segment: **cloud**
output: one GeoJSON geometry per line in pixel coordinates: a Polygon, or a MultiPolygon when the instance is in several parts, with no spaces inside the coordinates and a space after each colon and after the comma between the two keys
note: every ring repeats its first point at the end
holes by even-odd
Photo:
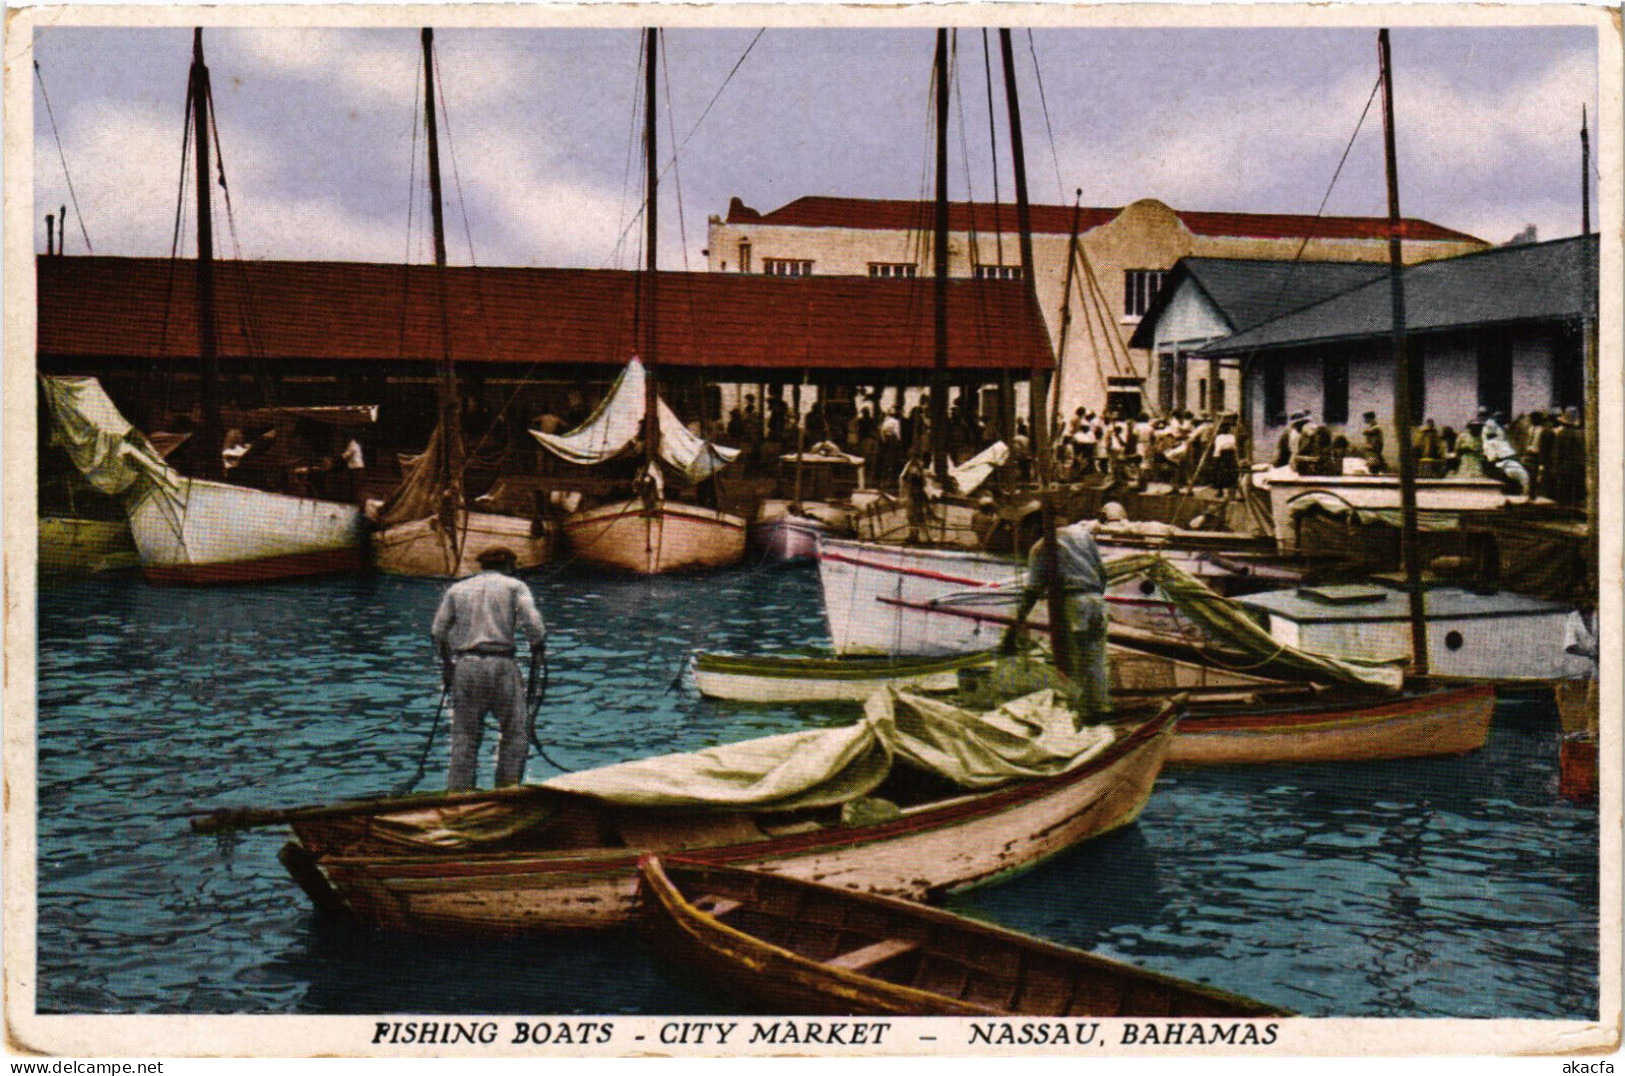
{"type": "MultiPolygon", "coordinates": [[[[177,116],[138,103],[118,102],[78,116],[62,133],[77,199],[91,241],[99,251],[149,255],[165,254],[169,251],[181,167],[180,156],[182,125],[177,116]]],[[[69,200],[56,145],[47,128],[35,134],[37,218],[41,218],[69,200]]],[[[77,220],[70,229],[70,252],[79,253],[77,220]]]]}

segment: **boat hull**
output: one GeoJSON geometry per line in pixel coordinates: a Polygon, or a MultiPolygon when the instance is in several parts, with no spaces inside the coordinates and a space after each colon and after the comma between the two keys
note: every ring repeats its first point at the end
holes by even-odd
{"type": "Polygon", "coordinates": [[[514,553],[517,570],[542,566],[549,561],[551,542],[549,533],[536,534],[532,521],[517,517],[467,510],[458,512],[457,525],[459,549],[454,549],[449,535],[436,516],[379,530],[373,537],[374,558],[378,569],[391,574],[435,578],[465,578],[481,570],[476,558],[482,551],[496,546],[514,553]]]}
{"type": "MultiPolygon", "coordinates": [[[[1008,590],[1024,580],[1024,566],[1014,559],[979,553],[821,539],[817,554],[825,613],[833,648],[838,655],[931,656],[972,653],[996,647],[1014,617],[1020,596],[1008,590]]],[[[1131,579],[1110,585],[1105,596],[1113,624],[1182,637],[1189,629],[1158,589],[1147,580],[1131,579]]],[[[1036,631],[1048,628],[1047,608],[1041,602],[1030,613],[1027,624],[1036,631]]]]}
{"type": "Polygon", "coordinates": [[[1485,745],[1496,705],[1494,687],[1479,685],[1361,704],[1332,707],[1310,705],[1288,711],[1206,715],[1199,708],[1182,720],[1168,756],[1169,765],[1207,765],[1369,761],[1467,753],[1485,745]]]}
{"type": "Polygon", "coordinates": [[[789,562],[815,559],[819,536],[830,534],[830,528],[822,522],[808,517],[782,515],[769,520],[756,522],[751,528],[750,539],[752,547],[767,561],[789,562]]]}
{"type": "Polygon", "coordinates": [[[128,522],[121,520],[107,520],[70,517],[41,517],[38,522],[38,571],[44,574],[84,574],[139,567],[140,560],[128,522]]]}
{"type": "Polygon", "coordinates": [[[960,670],[992,665],[998,658],[990,653],[935,659],[905,659],[890,661],[861,661],[821,658],[760,658],[702,653],[695,658],[695,684],[702,696],[740,702],[763,703],[793,703],[831,701],[863,702],[878,690],[887,687],[916,691],[951,691],[958,688],[960,670]]]}
{"type": "Polygon", "coordinates": [[[158,583],[207,584],[245,582],[355,571],[365,567],[366,519],[358,506],[274,493],[199,479],[181,479],[172,496],[154,489],[128,505],[130,528],[146,578],[158,583]]]}
{"type": "Polygon", "coordinates": [[[564,852],[415,855],[322,855],[320,851],[334,836],[333,823],[299,822],[293,829],[311,856],[299,882],[319,908],[342,909],[346,919],[381,929],[421,934],[477,937],[607,929],[627,923],[635,913],[639,855],[682,850],[685,857],[813,879],[829,885],[910,898],[997,881],[1083,842],[1131,823],[1143,809],[1164,762],[1176,715],[1171,711],[1141,725],[1071,772],[911,809],[886,821],[769,835],[747,816],[736,816],[737,827],[709,848],[690,845],[692,818],[669,817],[629,832],[630,817],[611,812],[629,846],[564,852]]]}
{"type": "MultiPolygon", "coordinates": [[[[1304,476],[1288,473],[1271,473],[1266,481],[1274,535],[1283,553],[1297,549],[1297,529],[1293,510],[1305,495],[1326,494],[1355,509],[1398,511],[1401,506],[1398,475],[1304,476]]],[[[1508,503],[1505,487],[1490,478],[1418,479],[1415,483],[1416,508],[1436,512],[1490,511],[1502,508],[1508,503]]]]}
{"type": "Polygon", "coordinates": [[[721,511],[666,500],[648,508],[640,499],[601,506],[571,515],[564,523],[564,532],[573,554],[586,562],[611,569],[650,575],[682,570],[725,567],[741,561],[745,550],[746,521],[721,511]]]}
{"type": "Polygon", "coordinates": [[[761,1012],[792,1015],[952,1015],[1249,1017],[1287,1014],[1255,1001],[1047,942],[924,905],[709,865],[650,859],[642,863],[642,929],[650,950],[687,975],[698,974],[761,1012]]]}

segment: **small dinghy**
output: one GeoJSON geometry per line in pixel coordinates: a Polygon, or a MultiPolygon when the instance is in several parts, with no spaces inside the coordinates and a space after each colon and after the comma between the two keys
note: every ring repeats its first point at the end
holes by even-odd
{"type": "Polygon", "coordinates": [[[915,903],[766,873],[649,855],[640,861],[642,925],[647,942],[667,964],[704,978],[760,1010],[780,1014],[896,1015],[1149,1016],[1244,1018],[1291,1015],[1287,1011],[1208,986],[1141,969],[915,903]]]}

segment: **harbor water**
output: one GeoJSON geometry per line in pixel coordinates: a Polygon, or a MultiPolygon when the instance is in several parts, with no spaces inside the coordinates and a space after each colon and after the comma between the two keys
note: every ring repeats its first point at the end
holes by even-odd
{"type": "MultiPolygon", "coordinates": [[[[434,942],[341,929],[320,920],[275,860],[284,832],[256,830],[229,840],[192,836],[184,816],[223,806],[287,806],[388,792],[412,777],[436,717],[440,680],[426,632],[442,586],[378,576],[195,590],[156,587],[130,575],[42,584],[38,602],[38,846],[37,1009],[43,1013],[725,1013],[728,1005],[644,954],[634,933],[502,943],[434,942]]],[[[1001,884],[953,897],[955,911],[1318,1016],[1596,1019],[1598,1012],[1598,813],[1557,796],[1558,721],[1547,698],[1503,699],[1487,748],[1464,757],[1382,763],[1165,771],[1139,823],[1001,884]]],[[[549,628],[550,683],[538,730],[551,758],[572,769],[852,719],[854,710],[743,707],[700,700],[685,669],[696,648],[757,652],[819,645],[825,637],[815,572],[781,566],[635,581],[558,568],[530,577],[549,628]]],[[[447,746],[442,718],[420,789],[443,782],[447,746]]],[[[538,781],[558,771],[532,757],[527,776],[538,781]]]]}

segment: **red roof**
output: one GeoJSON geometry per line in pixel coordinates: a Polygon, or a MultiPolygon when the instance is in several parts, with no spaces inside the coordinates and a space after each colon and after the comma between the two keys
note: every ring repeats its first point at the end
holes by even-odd
{"type": "MultiPolygon", "coordinates": [[[[215,263],[221,359],[437,361],[443,337],[435,281],[444,272],[454,357],[460,363],[621,366],[635,351],[634,325],[639,273],[616,270],[394,266],[352,263],[229,261],[215,263]]],[[[718,369],[929,369],[933,363],[932,280],[842,277],[781,278],[747,274],[662,272],[659,276],[659,364],[718,369]]],[[[65,357],[120,359],[197,358],[194,261],[59,255],[38,258],[38,347],[42,361],[65,357]]],[[[949,366],[959,370],[1027,370],[1053,361],[1043,316],[1021,282],[955,279],[949,282],[949,366]]]]}
{"type": "MultiPolygon", "coordinates": [[[[930,202],[807,196],[763,214],[733,198],[730,203],[727,223],[885,230],[928,231],[933,228],[934,205],[930,202]]],[[[1246,238],[1388,239],[1388,223],[1385,217],[1349,217],[1172,210],[1194,235],[1246,238]]],[[[950,231],[984,231],[1016,229],[1016,208],[1011,204],[950,202],[950,231]]],[[[1071,206],[1031,205],[1031,229],[1037,233],[1070,234],[1074,212],[1071,206]]],[[[1402,223],[1402,239],[1486,244],[1472,236],[1417,219],[1405,218],[1402,223]]],[[[1080,230],[1086,231],[1113,220],[1123,208],[1084,208],[1078,211],[1080,230]]]]}

